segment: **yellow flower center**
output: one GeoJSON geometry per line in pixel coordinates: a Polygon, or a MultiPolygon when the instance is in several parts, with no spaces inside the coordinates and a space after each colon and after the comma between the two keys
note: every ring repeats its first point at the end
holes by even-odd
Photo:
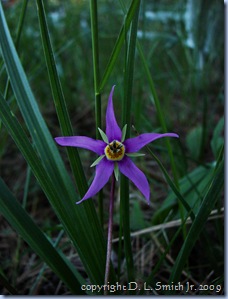
{"type": "Polygon", "coordinates": [[[125,153],[125,149],[124,145],[120,142],[116,140],[114,140],[106,146],[104,151],[106,156],[108,160],[117,161],[119,161],[123,159],[125,153]]]}

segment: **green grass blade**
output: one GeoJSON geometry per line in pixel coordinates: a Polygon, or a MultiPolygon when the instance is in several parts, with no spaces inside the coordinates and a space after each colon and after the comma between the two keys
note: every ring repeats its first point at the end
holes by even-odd
{"type": "MultiPolygon", "coordinates": [[[[100,140],[100,134],[98,128],[102,128],[101,121],[102,117],[101,112],[101,94],[99,91],[100,76],[99,57],[99,49],[98,30],[98,26],[97,5],[97,0],[90,0],[90,7],[91,29],[92,44],[93,64],[94,83],[95,99],[95,107],[96,129],[96,138],[100,140]]],[[[103,215],[104,211],[103,210],[103,190],[101,190],[98,194],[99,216],[101,225],[103,226],[104,222],[103,215]]]]}
{"type": "MultiPolygon", "coordinates": [[[[99,89],[98,90],[100,78],[99,65],[99,51],[98,32],[98,26],[97,7],[97,0],[90,0],[90,7],[91,27],[92,44],[93,62],[93,67],[94,79],[94,83],[95,93],[98,93],[99,89]]],[[[100,127],[100,124],[98,124],[98,127],[100,127]]]]}
{"type": "Polygon", "coordinates": [[[189,214],[192,220],[192,222],[195,218],[195,216],[191,208],[184,198],[183,197],[173,182],[168,173],[159,159],[153,153],[149,148],[147,145],[147,149],[150,154],[156,161],[163,173],[165,177],[167,182],[172,190],[184,207],[189,214]]]}
{"type": "Polygon", "coordinates": [[[65,168],[56,146],[40,112],[17,54],[14,47],[3,13],[1,5],[0,10],[1,15],[0,22],[0,42],[5,63],[11,82],[17,102],[26,124],[40,157],[40,161],[45,169],[44,178],[47,173],[51,181],[50,189],[52,189],[52,196],[48,197],[55,211],[76,248],[88,274],[92,282],[99,284],[103,282],[105,263],[105,243],[101,228],[97,217],[95,213],[90,213],[90,208],[91,202],[87,201],[80,206],[76,206],[75,202],[78,198],[70,178],[65,168]],[[53,196],[54,192],[57,196],[53,196]]]}
{"type": "MultiPolygon", "coordinates": [[[[122,122],[122,126],[127,125],[126,138],[129,138],[130,134],[130,128],[132,96],[133,79],[134,71],[135,52],[136,44],[137,32],[139,11],[140,7],[140,1],[139,1],[133,18],[131,27],[129,44],[127,50],[126,55],[126,67],[124,85],[124,98],[123,105],[122,122]]],[[[124,241],[124,245],[128,278],[128,281],[135,281],[134,265],[131,245],[130,228],[130,220],[129,188],[129,183],[126,177],[121,176],[120,192],[121,196],[121,217],[123,229],[124,241]]],[[[127,26],[125,26],[125,35],[127,30],[127,26]]]]}
{"type": "Polygon", "coordinates": [[[0,271],[0,281],[1,285],[7,289],[11,295],[19,295],[17,290],[11,285],[2,273],[1,269],[0,271]]]}
{"type": "Polygon", "coordinates": [[[37,226],[26,212],[21,206],[10,191],[5,184],[1,178],[0,180],[0,211],[10,224],[22,237],[29,245],[49,266],[67,285],[73,293],[80,294],[84,293],[81,289],[81,285],[78,280],[79,278],[83,283],[83,278],[79,274],[76,278],[74,273],[68,265],[65,260],[58,252],[48,240],[43,233],[37,226]]]}
{"type": "MultiPolygon", "coordinates": [[[[160,124],[162,128],[163,132],[167,132],[167,128],[164,115],[162,109],[160,102],[158,98],[157,94],[151,74],[147,63],[141,46],[139,42],[137,40],[137,49],[141,58],[143,65],[149,84],[153,98],[157,113],[160,124]]],[[[170,159],[171,167],[173,175],[174,182],[173,186],[178,192],[179,188],[178,173],[174,158],[173,152],[171,146],[169,138],[168,137],[165,141],[168,152],[169,157],[170,159]]],[[[183,208],[179,201],[178,200],[179,205],[179,209],[182,221],[184,221],[184,213],[183,208]]],[[[183,226],[183,233],[184,239],[186,236],[186,227],[183,226]]]]}
{"type": "MultiPolygon", "coordinates": [[[[156,286],[156,279],[154,278],[161,268],[162,264],[167,257],[167,255],[171,249],[175,241],[179,236],[180,235],[182,230],[183,230],[183,227],[189,216],[190,215],[187,215],[184,221],[179,227],[172,238],[169,242],[163,253],[161,255],[158,261],[154,266],[153,269],[150,274],[147,278],[146,281],[146,285],[156,286]]],[[[145,290],[143,288],[140,292],[140,295],[144,294],[145,290]]]]}
{"type": "MultiPolygon", "coordinates": [[[[164,132],[167,132],[167,129],[165,120],[159,100],[157,94],[152,77],[149,69],[148,64],[145,57],[141,46],[139,42],[137,40],[137,49],[141,58],[149,84],[154,101],[158,117],[160,124],[164,132]]],[[[178,177],[174,159],[170,143],[169,139],[168,137],[165,141],[170,159],[175,184],[177,187],[178,189],[178,177]]]]}
{"type": "MultiPolygon", "coordinates": [[[[34,174],[41,186],[41,187],[51,202],[58,199],[59,195],[57,191],[53,186],[51,179],[41,163],[39,158],[33,147],[30,143],[24,131],[14,115],[11,112],[6,102],[0,93],[0,118],[10,134],[14,140],[16,144],[30,166],[34,174]]],[[[60,206],[64,213],[69,213],[68,215],[70,218],[70,211],[66,211],[66,206],[63,201],[63,206],[60,206]]],[[[83,236],[83,229],[81,233],[83,236]]],[[[55,205],[54,206],[55,209],[55,205]]]]}
{"type": "MultiPolygon", "coordinates": [[[[57,114],[61,128],[62,134],[65,136],[74,136],[73,131],[69,117],[59,77],[57,71],[54,52],[53,51],[49,34],[43,2],[42,0],[37,0],[38,14],[40,26],[41,37],[47,66],[51,88],[56,109],[57,114]]],[[[78,189],[81,197],[86,193],[88,187],[78,152],[76,148],[67,147],[67,151],[71,166],[78,189]]]]}
{"type": "Polygon", "coordinates": [[[103,90],[104,87],[115,65],[117,59],[119,55],[121,49],[124,42],[125,34],[126,30],[128,30],[138,7],[140,0],[132,0],[132,1],[126,16],[125,21],[121,29],[115,45],[104,73],[99,86],[99,91],[103,90]]]}
{"type": "MultiPolygon", "coordinates": [[[[43,275],[47,267],[47,264],[44,263],[42,267],[39,271],[39,273],[36,278],[29,291],[29,294],[27,295],[32,295],[35,291],[40,283],[43,277],[43,275]]],[[[58,235],[53,243],[53,246],[56,248],[59,244],[64,234],[64,230],[61,230],[58,234],[58,235]]],[[[75,271],[75,268],[74,269],[75,271]]]]}
{"type": "Polygon", "coordinates": [[[55,190],[56,189],[52,189],[52,183],[50,178],[46,172],[45,169],[41,163],[39,158],[36,152],[29,141],[28,138],[19,122],[17,120],[15,116],[11,111],[7,103],[0,93],[0,118],[6,128],[18,147],[24,157],[31,168],[34,174],[41,186],[45,193],[48,197],[52,197],[58,196],[55,190]]]}
{"type": "MultiPolygon", "coordinates": [[[[176,210],[175,207],[177,207],[177,197],[178,199],[177,191],[183,197],[183,201],[187,202],[188,206],[192,208],[192,212],[194,215],[193,219],[197,213],[201,203],[203,199],[203,196],[209,185],[210,184],[214,169],[214,165],[208,165],[208,167],[201,166],[196,168],[185,176],[179,181],[180,191],[176,189],[176,193],[170,191],[160,208],[158,208],[154,214],[153,219],[154,224],[163,222],[171,210],[176,210]]],[[[182,201],[179,197],[180,202],[182,201]]]]}
{"type": "MultiPolygon", "coordinates": [[[[58,117],[62,132],[64,136],[69,136],[74,135],[66,105],[64,96],[62,90],[60,80],[57,71],[56,64],[52,47],[49,33],[46,18],[43,2],[42,0],[37,0],[38,14],[40,26],[43,47],[50,81],[54,101],[58,117]]],[[[71,166],[78,189],[79,193],[81,197],[85,194],[88,188],[87,182],[85,177],[80,158],[78,152],[76,148],[67,147],[68,156],[70,161],[71,166]]],[[[93,223],[97,223],[97,216],[92,202],[90,201],[85,203],[89,216],[93,223]]]]}
{"type": "MultiPolygon", "coordinates": [[[[16,37],[15,44],[15,46],[18,50],[21,35],[24,24],[25,17],[26,15],[28,0],[24,0],[23,2],[23,6],[22,7],[20,16],[18,26],[16,37]]],[[[5,90],[4,95],[6,99],[8,97],[9,85],[10,82],[8,77],[5,90]]]]}
{"type": "Polygon", "coordinates": [[[218,167],[215,171],[212,181],[207,193],[204,198],[200,209],[193,222],[185,241],[179,253],[174,266],[172,270],[170,278],[168,283],[174,282],[174,283],[178,281],[180,277],[182,271],[187,261],[189,255],[195,243],[203,229],[209,215],[215,204],[218,199],[224,184],[224,161],[221,161],[218,167]]]}

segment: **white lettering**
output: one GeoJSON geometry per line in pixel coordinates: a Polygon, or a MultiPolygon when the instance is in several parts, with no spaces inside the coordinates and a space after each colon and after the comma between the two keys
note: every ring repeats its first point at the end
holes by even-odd
{"type": "Polygon", "coordinates": [[[128,285],[128,290],[133,291],[131,290],[136,290],[138,286],[139,285],[135,282],[129,282],[128,285]],[[135,284],[135,288],[132,287],[134,286],[135,284]],[[133,285],[133,286],[132,286],[132,285],[133,285]]]}

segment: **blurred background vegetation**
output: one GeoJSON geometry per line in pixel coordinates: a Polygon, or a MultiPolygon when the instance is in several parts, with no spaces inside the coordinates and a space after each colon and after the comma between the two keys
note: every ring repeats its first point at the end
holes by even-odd
{"type": "MultiPolygon", "coordinates": [[[[138,28],[138,37],[153,79],[169,132],[177,132],[180,136],[180,145],[174,149],[175,159],[179,174],[181,191],[192,207],[197,210],[201,196],[210,180],[210,176],[223,143],[224,77],[224,9],[222,1],[212,0],[166,0],[150,1],[142,0],[138,28]]],[[[45,3],[51,38],[56,56],[57,66],[73,127],[77,135],[88,135],[95,138],[94,97],[93,66],[92,57],[89,1],[83,0],[49,1],[45,3]]],[[[29,1],[24,26],[17,47],[22,62],[41,110],[54,138],[61,134],[54,107],[41,41],[35,1],[29,1]]],[[[137,201],[139,195],[132,186],[131,205],[132,232],[167,221],[179,219],[176,198],[169,189],[156,163],[150,159],[145,163],[143,159],[137,158],[137,164],[146,173],[151,185],[151,197],[152,207],[149,211],[143,200],[137,201]]],[[[195,248],[191,258],[196,280],[203,281],[212,262],[215,268],[214,277],[219,278],[223,273],[223,220],[214,220],[213,225],[209,223],[201,242],[195,248]],[[213,243],[213,250],[208,250],[213,243]]],[[[132,125],[141,132],[161,132],[148,82],[140,56],[136,51],[133,96],[132,125]]],[[[98,6],[100,69],[102,75],[107,64],[124,18],[122,2],[114,0],[99,0],[98,6]]],[[[6,130],[0,125],[0,174],[18,197],[23,201],[23,192],[29,170],[6,130]]],[[[15,233],[3,222],[1,230],[3,267],[15,279],[20,278],[24,289],[28,292],[28,281],[20,274],[29,260],[34,268],[33,280],[41,262],[33,263],[31,253],[27,252],[22,253],[23,241],[19,239],[15,240],[15,233]]],[[[58,229],[58,222],[32,175],[28,180],[29,188],[27,208],[41,224],[46,232],[52,236],[58,229]]],[[[153,233],[153,242],[147,237],[139,237],[134,240],[135,258],[138,262],[138,272],[146,276],[146,263],[151,263],[153,254],[158,257],[161,250],[168,242],[176,228],[153,233]]],[[[108,95],[112,85],[116,84],[114,102],[117,119],[121,114],[121,99],[123,97],[124,47],[102,94],[102,105],[104,113],[108,95]]],[[[15,41],[22,1],[2,1],[9,27],[15,41]]],[[[95,158],[87,152],[80,151],[85,170],[89,179],[92,174],[89,166],[95,158]]],[[[166,150],[160,142],[153,145],[153,150],[161,156],[168,170],[169,161],[166,160],[166,150]]],[[[7,77],[0,55],[0,89],[3,93],[6,89],[7,77]]],[[[15,114],[19,115],[12,91],[8,89],[7,98],[15,114]]],[[[55,282],[50,280],[38,294],[51,294],[55,282]]],[[[168,261],[159,275],[166,277],[173,261],[168,261]]],[[[71,256],[72,250],[66,238],[62,248],[71,256]]],[[[222,198],[216,208],[221,210],[223,206],[222,198]]],[[[115,218],[118,231],[118,211],[115,218]]],[[[171,253],[176,257],[178,250],[171,253]]],[[[130,1],[124,1],[125,5],[129,5],[130,1]]],[[[77,267],[82,267],[77,259],[77,267]]]]}

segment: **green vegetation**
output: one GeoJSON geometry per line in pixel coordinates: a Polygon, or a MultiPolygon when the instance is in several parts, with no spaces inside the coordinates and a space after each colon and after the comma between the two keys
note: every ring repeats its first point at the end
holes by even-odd
{"type": "MultiPolygon", "coordinates": [[[[126,135],[132,137],[145,132],[175,132],[180,136],[179,140],[158,140],[142,150],[146,156],[134,158],[134,162],[145,174],[150,184],[151,191],[150,206],[133,184],[123,177],[116,185],[114,224],[113,256],[110,280],[110,286],[118,283],[122,286],[135,281],[131,291],[120,289],[110,294],[189,295],[224,295],[224,201],[223,197],[224,171],[224,81],[223,77],[224,25],[223,3],[219,1],[167,0],[152,1],[140,0],[125,1],[67,0],[63,1],[19,0],[0,3],[0,207],[1,227],[0,294],[47,295],[92,294],[92,289],[80,287],[86,285],[102,285],[104,281],[110,184],[106,185],[99,195],[78,205],[74,205],[85,193],[93,178],[93,170],[90,166],[97,156],[89,151],[60,148],[54,143],[54,137],[65,135],[84,135],[94,138],[99,138],[97,126],[104,130],[104,119],[108,96],[112,86],[116,85],[114,99],[115,112],[119,124],[128,124],[126,135]],[[169,286],[176,285],[180,288],[160,288],[160,284],[169,286]],[[195,287],[188,290],[189,283],[195,287]]],[[[96,289],[93,293],[102,294],[103,290],[96,289]]]]}

